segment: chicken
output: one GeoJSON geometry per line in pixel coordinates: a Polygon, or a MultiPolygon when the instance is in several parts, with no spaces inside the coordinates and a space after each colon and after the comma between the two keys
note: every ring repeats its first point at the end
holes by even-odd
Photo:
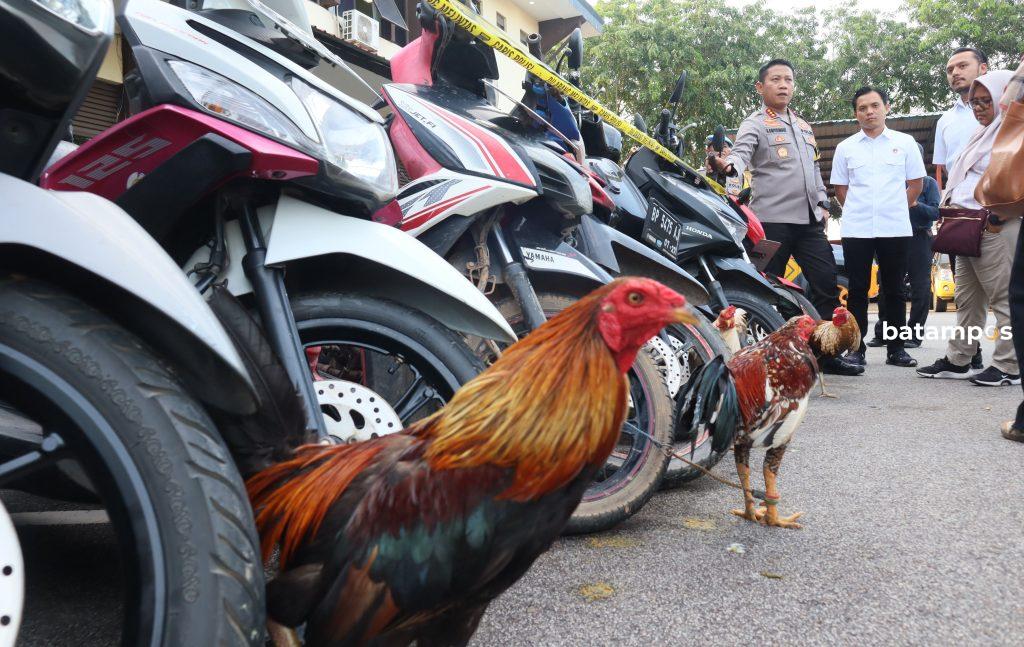
{"type": "MultiPolygon", "coordinates": [[[[682,296],[650,279],[620,278],[588,295],[509,348],[487,370],[461,388],[442,410],[398,433],[350,445],[306,445],[248,478],[247,487],[255,512],[265,561],[277,552],[278,575],[267,586],[267,608],[272,634],[279,645],[295,639],[294,627],[304,624],[306,645],[464,645],[469,641],[489,603],[519,579],[560,534],[582,495],[615,446],[627,411],[627,372],[641,346],[667,324],[698,321],[682,296]]],[[[248,454],[278,455],[270,450],[248,454]]]]}
{"type": "Polygon", "coordinates": [[[818,368],[808,340],[815,329],[815,320],[803,314],[790,320],[783,326],[756,344],[742,349],[726,362],[720,357],[711,360],[694,373],[678,398],[677,415],[680,429],[687,430],[690,438],[696,438],[699,431],[707,429],[713,437],[712,451],[724,451],[732,441],[738,474],[744,494],[744,508],[732,512],[744,518],[770,526],[800,528],[796,520],[802,513],[779,517],[777,507],[780,499],[776,483],[778,471],[787,446],[806,413],[810,391],[813,387],[818,368]],[[752,447],[767,447],[763,468],[765,484],[764,508],[755,509],[750,483],[749,453],[752,447]]]}
{"type": "MultiPolygon", "coordinates": [[[[856,320],[845,307],[840,306],[834,309],[831,321],[823,321],[818,323],[809,340],[809,344],[817,359],[838,357],[848,351],[853,351],[859,349],[862,339],[861,333],[856,320]]],[[[821,397],[837,398],[825,390],[823,374],[819,373],[819,381],[821,388],[821,397]]]]}
{"type": "Polygon", "coordinates": [[[731,305],[721,311],[714,324],[726,345],[733,354],[740,350],[746,337],[746,311],[731,305]]]}

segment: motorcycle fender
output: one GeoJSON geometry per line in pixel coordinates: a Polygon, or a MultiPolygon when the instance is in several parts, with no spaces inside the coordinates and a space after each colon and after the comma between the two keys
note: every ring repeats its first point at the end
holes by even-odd
{"type": "Polygon", "coordinates": [[[752,264],[739,258],[715,257],[709,257],[718,274],[730,275],[741,279],[754,291],[773,304],[777,301],[779,295],[773,285],[759,273],[752,264]]]}
{"type": "Polygon", "coordinates": [[[692,306],[706,305],[710,300],[708,292],[693,276],[646,245],[588,215],[583,217],[580,229],[581,234],[584,238],[588,254],[592,259],[615,274],[645,276],[659,281],[683,295],[692,306]]]}
{"type": "MultiPolygon", "coordinates": [[[[336,213],[285,195],[274,205],[258,213],[267,236],[267,266],[282,266],[303,259],[340,255],[356,260],[337,274],[337,287],[391,299],[421,310],[454,330],[507,342],[515,342],[516,336],[500,313],[467,278],[420,241],[394,227],[336,213]]],[[[241,260],[246,253],[235,222],[226,233],[232,261],[229,270],[229,288],[235,295],[253,290],[241,270],[241,260]]]]}
{"type": "Polygon", "coordinates": [[[0,249],[22,251],[30,260],[23,272],[57,284],[75,285],[75,293],[143,339],[173,365],[192,392],[205,401],[230,413],[245,414],[254,412],[257,400],[241,358],[212,310],[166,252],[135,221],[112,202],[90,193],[49,191],[10,177],[0,175],[0,195],[5,195],[4,216],[0,221],[0,249]]]}

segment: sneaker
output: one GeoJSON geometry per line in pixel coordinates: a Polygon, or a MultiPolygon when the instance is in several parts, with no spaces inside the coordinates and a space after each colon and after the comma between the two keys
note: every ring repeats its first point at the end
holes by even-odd
{"type": "Polygon", "coordinates": [[[841,357],[831,357],[829,358],[824,358],[819,362],[819,366],[822,372],[827,374],[847,376],[856,376],[864,373],[865,367],[850,362],[841,357]]]}
{"type": "Polygon", "coordinates": [[[973,375],[969,380],[974,384],[982,386],[995,386],[1018,385],[1022,382],[1019,374],[1009,374],[1001,371],[994,366],[990,366],[982,371],[973,375]]]}
{"type": "Polygon", "coordinates": [[[887,355],[886,364],[902,367],[913,367],[919,363],[904,350],[900,349],[887,355]]]}
{"type": "Polygon", "coordinates": [[[876,336],[865,342],[866,346],[875,348],[882,347],[886,346],[886,342],[881,339],[877,336],[876,336]]]}
{"type": "Polygon", "coordinates": [[[866,360],[863,352],[851,351],[841,358],[847,363],[857,365],[862,367],[866,367],[866,360]]]}
{"type": "Polygon", "coordinates": [[[971,361],[970,368],[973,370],[980,370],[984,367],[982,355],[980,347],[977,352],[971,361]]]}
{"type": "Polygon", "coordinates": [[[944,356],[934,362],[932,365],[920,368],[916,371],[919,376],[929,378],[962,379],[968,379],[971,374],[971,370],[969,366],[958,366],[950,362],[944,356]]]}

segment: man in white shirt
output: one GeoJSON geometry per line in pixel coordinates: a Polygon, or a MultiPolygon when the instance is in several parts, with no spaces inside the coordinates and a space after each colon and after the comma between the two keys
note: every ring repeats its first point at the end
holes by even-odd
{"type": "Polygon", "coordinates": [[[973,111],[967,104],[967,97],[974,80],[988,71],[988,59],[984,53],[974,48],[963,47],[954,51],[946,65],[946,77],[951,89],[959,95],[954,105],[941,116],[936,125],[936,129],[933,156],[933,163],[936,167],[935,175],[941,191],[944,187],[943,173],[950,167],[973,133],[979,127],[973,111]]]}
{"type": "MultiPolygon", "coordinates": [[[[838,144],[834,155],[830,181],[843,208],[841,223],[844,258],[849,280],[848,306],[863,332],[867,330],[868,291],[872,261],[877,256],[888,325],[902,331],[906,323],[906,305],[903,299],[903,280],[912,233],[909,211],[921,193],[926,170],[916,142],[911,136],[887,129],[885,120],[889,110],[889,99],[885,90],[864,86],[855,93],[852,104],[862,130],[838,144]]],[[[906,367],[916,366],[917,362],[906,353],[900,334],[887,341],[887,364],[906,367]]],[[[864,365],[865,346],[862,341],[860,349],[847,355],[846,360],[864,365]]]]}

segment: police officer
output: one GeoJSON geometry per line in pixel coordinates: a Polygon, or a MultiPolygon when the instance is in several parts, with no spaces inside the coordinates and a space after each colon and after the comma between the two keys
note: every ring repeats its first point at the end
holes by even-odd
{"type": "MultiPolygon", "coordinates": [[[[731,154],[725,159],[709,158],[710,166],[729,175],[742,176],[746,169],[751,171],[753,197],[750,205],[764,225],[766,237],[781,244],[766,270],[770,273],[783,276],[790,256],[795,257],[810,285],[810,299],[822,317],[829,318],[837,303],[837,273],[834,256],[824,232],[828,215],[826,207],[827,195],[817,160],[817,145],[811,126],[788,107],[795,87],[795,72],[791,63],[783,59],[773,59],[761,67],[755,89],[764,101],[762,107],[744,120],[739,129],[731,154]]],[[[838,358],[821,362],[824,372],[846,375],[859,375],[864,369],[838,358]]]]}

